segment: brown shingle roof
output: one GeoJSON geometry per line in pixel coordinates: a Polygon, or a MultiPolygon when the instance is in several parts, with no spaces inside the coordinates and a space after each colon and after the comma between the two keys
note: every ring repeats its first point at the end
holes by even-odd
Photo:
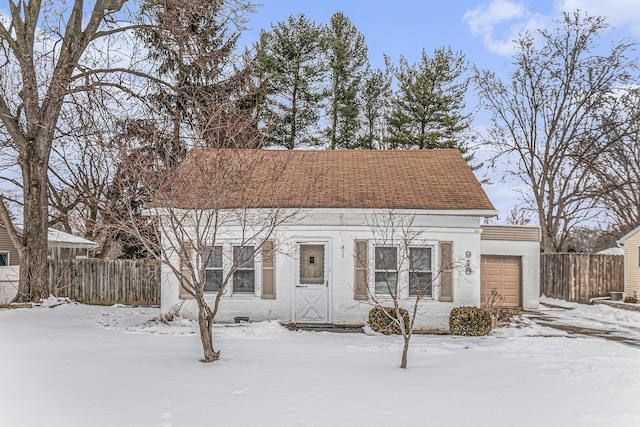
{"type": "Polygon", "coordinates": [[[460,209],[483,210],[495,209],[458,150],[345,150],[333,151],[194,149],[188,155],[171,178],[169,202],[174,207],[189,208],[217,206],[221,208],[254,207],[334,208],[378,208],[456,210],[460,209]]]}

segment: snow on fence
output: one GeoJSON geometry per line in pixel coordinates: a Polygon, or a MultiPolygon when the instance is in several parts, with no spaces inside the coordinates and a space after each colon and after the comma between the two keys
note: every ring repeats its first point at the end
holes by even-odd
{"type": "Polygon", "coordinates": [[[553,254],[541,254],[540,271],[540,294],[550,297],[578,303],[588,303],[590,298],[609,296],[610,292],[622,292],[624,288],[624,256],[619,255],[560,253],[553,254]]]}
{"type": "Polygon", "coordinates": [[[118,303],[129,305],[160,305],[160,261],[150,259],[128,260],[79,259],[77,260],[57,260],[48,262],[49,282],[50,293],[55,296],[63,296],[82,303],[101,305],[110,305],[118,303]]]}

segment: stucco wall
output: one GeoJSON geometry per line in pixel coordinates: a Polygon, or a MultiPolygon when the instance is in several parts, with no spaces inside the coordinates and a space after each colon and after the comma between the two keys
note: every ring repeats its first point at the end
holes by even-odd
{"type": "MultiPolygon", "coordinates": [[[[261,259],[256,257],[256,295],[227,295],[223,297],[217,321],[232,322],[235,316],[249,316],[251,320],[277,319],[283,321],[293,321],[295,314],[294,299],[298,244],[305,242],[326,242],[326,262],[328,285],[328,321],[333,323],[366,322],[366,317],[373,304],[372,300],[362,301],[354,299],[354,243],[356,239],[369,240],[371,245],[376,238],[371,226],[370,213],[357,210],[318,210],[304,213],[295,223],[280,227],[276,234],[276,299],[262,299],[260,277],[261,259]]],[[[447,327],[450,308],[463,305],[478,305],[480,301],[480,264],[481,248],[479,223],[481,217],[458,215],[439,215],[430,213],[415,216],[413,227],[420,232],[413,240],[414,245],[433,245],[433,266],[439,266],[438,241],[453,241],[454,260],[466,259],[465,252],[470,252],[469,264],[472,272],[468,274],[462,269],[453,269],[453,302],[438,302],[437,279],[433,299],[421,302],[416,326],[447,327]]],[[[162,297],[161,308],[163,313],[178,309],[183,313],[195,315],[195,301],[180,299],[178,280],[165,265],[162,271],[162,297]]],[[[218,238],[218,242],[233,242],[233,232],[230,230],[218,238]]],[[[408,306],[414,301],[408,297],[401,301],[408,306]]],[[[369,281],[373,287],[372,270],[369,281]]],[[[178,266],[177,254],[173,260],[178,266]]]]}

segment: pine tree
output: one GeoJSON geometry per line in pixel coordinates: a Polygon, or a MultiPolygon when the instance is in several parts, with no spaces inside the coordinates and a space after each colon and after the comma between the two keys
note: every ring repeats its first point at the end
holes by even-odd
{"type": "Polygon", "coordinates": [[[328,63],[331,86],[327,91],[327,114],[329,127],[325,130],[328,140],[330,149],[343,148],[357,148],[357,132],[360,126],[359,119],[359,109],[357,97],[361,80],[368,60],[367,55],[367,47],[363,36],[342,12],[336,12],[331,18],[329,24],[326,28],[324,42],[328,63]]]}
{"type": "Polygon", "coordinates": [[[171,156],[178,156],[174,161],[179,161],[184,152],[184,130],[212,146],[245,146],[250,137],[221,134],[221,123],[227,120],[233,121],[242,112],[234,111],[234,102],[243,96],[246,70],[235,69],[235,51],[240,33],[232,28],[241,28],[247,20],[247,14],[255,10],[255,6],[247,0],[191,0],[187,2],[180,0],[143,0],[141,12],[145,18],[158,24],[154,27],[140,29],[139,35],[145,44],[150,59],[157,67],[158,78],[172,83],[170,90],[165,84],[156,85],[155,92],[148,97],[157,113],[170,117],[167,121],[172,123],[170,135],[166,135],[174,147],[171,156]]]}
{"type": "Polygon", "coordinates": [[[386,115],[390,105],[391,89],[391,76],[387,70],[383,71],[379,69],[375,69],[367,68],[363,77],[362,86],[359,97],[362,126],[358,140],[358,148],[369,149],[383,148],[384,142],[384,132],[386,115]]]}
{"type": "MultiPolygon", "coordinates": [[[[464,155],[469,150],[461,139],[462,133],[470,127],[470,116],[464,113],[464,97],[470,80],[465,75],[469,66],[462,52],[453,53],[450,48],[440,48],[435,50],[433,57],[429,57],[423,49],[421,62],[411,64],[401,55],[398,66],[393,66],[387,57],[387,64],[397,80],[398,88],[392,101],[392,111],[388,118],[389,133],[388,142],[391,148],[412,148],[423,149],[446,148],[459,148],[464,155]]],[[[467,162],[471,161],[471,156],[467,156],[467,162]]]]}
{"type": "Polygon", "coordinates": [[[318,127],[322,98],[321,83],[326,73],[321,50],[321,41],[322,27],[301,14],[296,17],[290,16],[287,22],[282,21],[272,26],[271,31],[261,31],[260,39],[255,48],[255,75],[262,92],[259,108],[260,118],[267,131],[266,144],[292,149],[302,146],[318,145],[318,127]]]}

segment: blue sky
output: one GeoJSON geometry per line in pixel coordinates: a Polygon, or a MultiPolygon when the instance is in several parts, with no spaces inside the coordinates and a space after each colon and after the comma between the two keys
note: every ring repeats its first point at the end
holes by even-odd
{"type": "MultiPolygon", "coordinates": [[[[285,20],[291,15],[302,13],[318,23],[327,23],[334,12],[343,11],[365,37],[369,50],[369,58],[372,65],[380,68],[384,66],[383,53],[388,54],[395,63],[402,54],[411,62],[418,61],[423,47],[430,55],[437,47],[450,46],[455,51],[462,51],[468,60],[480,68],[492,70],[498,74],[506,75],[513,50],[512,41],[517,34],[525,31],[549,27],[566,11],[582,10],[594,15],[606,16],[609,23],[613,28],[604,35],[605,40],[640,39],[640,0],[408,0],[262,0],[262,7],[251,16],[249,24],[252,30],[246,31],[239,43],[248,44],[256,41],[261,28],[270,28],[270,24],[285,20]]],[[[477,173],[482,178],[488,178],[494,183],[484,187],[500,214],[497,222],[503,222],[504,218],[521,198],[514,184],[501,182],[502,171],[484,168],[477,173]]],[[[488,117],[477,111],[473,126],[480,129],[488,125],[488,117]]],[[[475,109],[473,94],[468,97],[468,108],[475,109]]]]}
{"type": "Polygon", "coordinates": [[[331,15],[338,11],[343,11],[365,36],[372,66],[383,67],[383,53],[388,53],[394,61],[402,54],[410,60],[417,60],[423,47],[429,53],[441,46],[451,46],[453,50],[462,50],[469,60],[481,68],[497,69],[508,61],[514,36],[527,29],[545,27],[559,17],[562,11],[573,11],[579,8],[593,14],[607,16],[610,24],[618,28],[610,34],[640,37],[640,0],[454,0],[280,0],[261,0],[262,6],[250,17],[249,30],[242,36],[241,45],[256,41],[261,28],[269,28],[271,23],[286,20],[288,16],[303,13],[310,19],[320,23],[327,23],[331,15]]]}
{"type": "MultiPolygon", "coordinates": [[[[480,68],[491,70],[501,75],[506,75],[513,48],[512,40],[520,32],[548,27],[561,16],[561,11],[574,11],[578,8],[591,14],[605,16],[614,28],[606,33],[605,37],[615,41],[623,37],[636,40],[640,39],[640,0],[393,0],[254,0],[262,3],[257,12],[251,15],[248,25],[250,29],[244,32],[240,40],[240,46],[253,44],[257,40],[261,29],[300,13],[319,23],[327,23],[331,15],[338,11],[343,11],[364,35],[369,49],[369,56],[372,66],[380,68],[384,67],[383,54],[388,54],[395,63],[402,54],[411,62],[418,61],[423,47],[429,55],[440,46],[450,46],[455,51],[462,51],[468,60],[480,68]]],[[[500,213],[500,223],[520,198],[513,184],[501,182],[502,171],[484,168],[477,174],[482,178],[489,178],[494,184],[485,186],[486,191],[500,213]]],[[[477,111],[473,125],[480,131],[488,125],[488,118],[477,111]]],[[[0,14],[7,15],[8,4],[7,0],[0,0],[0,14]]],[[[475,100],[472,94],[467,99],[468,109],[475,109],[475,100]]]]}

